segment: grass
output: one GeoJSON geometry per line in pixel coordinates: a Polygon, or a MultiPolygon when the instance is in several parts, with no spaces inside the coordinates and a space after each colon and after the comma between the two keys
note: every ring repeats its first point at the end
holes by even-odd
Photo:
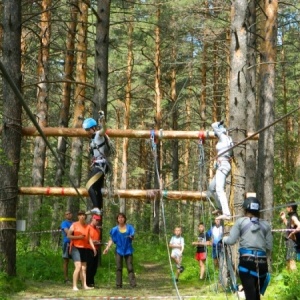
{"type": "MultiPolygon", "coordinates": [[[[207,263],[207,277],[204,281],[199,280],[199,265],[194,259],[194,247],[186,247],[183,260],[185,270],[181,275],[176,289],[172,267],[170,265],[166,245],[156,242],[135,240],[134,264],[138,287],[134,289],[129,287],[126,269],[123,270],[124,285],[121,290],[115,288],[115,264],[113,250],[107,255],[103,255],[96,277],[97,288],[93,290],[81,290],[77,292],[72,291],[72,286],[63,283],[61,249],[54,250],[50,243],[45,243],[36,251],[28,251],[24,245],[18,250],[17,265],[18,276],[10,278],[0,273],[0,299],[37,299],[64,298],[79,299],[107,297],[144,297],[150,299],[154,297],[163,297],[167,299],[237,299],[237,295],[225,291],[218,283],[218,273],[214,269],[210,254],[207,263]]],[[[300,288],[297,271],[293,274],[284,271],[272,275],[271,285],[262,299],[297,300],[300,293],[300,288]]],[[[71,260],[69,270],[70,278],[73,271],[73,264],[71,260]]]]}

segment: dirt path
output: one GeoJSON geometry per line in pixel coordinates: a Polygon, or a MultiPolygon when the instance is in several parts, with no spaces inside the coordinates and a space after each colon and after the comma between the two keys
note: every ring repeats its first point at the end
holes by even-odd
{"type": "Polygon", "coordinates": [[[28,288],[24,291],[10,297],[7,299],[52,299],[50,300],[59,299],[97,299],[101,300],[107,299],[111,300],[118,299],[199,299],[226,299],[225,294],[221,297],[214,297],[217,295],[212,290],[208,282],[202,282],[180,281],[176,288],[173,282],[171,273],[166,266],[158,264],[143,264],[144,271],[140,274],[137,274],[137,282],[138,286],[135,288],[130,288],[125,275],[123,289],[115,289],[114,284],[101,285],[93,290],[80,290],[76,292],[72,291],[71,285],[67,285],[50,282],[27,282],[28,288]]]}

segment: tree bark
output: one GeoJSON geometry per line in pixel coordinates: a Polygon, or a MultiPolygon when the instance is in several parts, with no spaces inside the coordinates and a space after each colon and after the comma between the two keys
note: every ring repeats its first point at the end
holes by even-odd
{"type": "MultiPolygon", "coordinates": [[[[238,0],[233,2],[231,12],[232,21],[231,22],[231,44],[230,48],[231,56],[230,68],[231,66],[230,87],[230,99],[229,104],[230,128],[239,128],[231,132],[233,142],[238,142],[242,140],[246,137],[246,126],[245,122],[246,112],[246,89],[247,63],[247,33],[246,22],[247,0],[238,0]]],[[[231,179],[233,182],[230,192],[229,205],[234,214],[240,214],[242,211],[242,204],[244,199],[245,187],[245,148],[243,145],[234,149],[234,159],[232,163],[231,179]]]]}
{"type": "Polygon", "coordinates": [[[109,37],[110,10],[110,0],[97,0],[97,17],[96,30],[95,53],[95,70],[94,79],[95,87],[93,99],[93,116],[97,121],[98,117],[98,111],[102,109],[107,117],[107,97],[108,75],[108,59],[109,37]]]}
{"type": "MultiPolygon", "coordinates": [[[[260,96],[260,128],[263,128],[274,121],[275,117],[275,96],[275,72],[276,54],[278,2],[277,0],[265,0],[264,5],[264,14],[266,18],[264,29],[264,39],[261,52],[261,58],[260,79],[261,83],[260,96]]],[[[261,201],[264,209],[269,209],[263,213],[263,218],[271,222],[272,216],[272,210],[274,198],[273,194],[274,172],[274,125],[260,134],[258,145],[258,172],[257,176],[258,184],[258,197],[261,201]]]]}
{"type": "MultiPolygon", "coordinates": [[[[66,39],[65,63],[64,66],[64,78],[65,80],[63,84],[62,89],[61,105],[59,113],[59,119],[58,121],[59,127],[66,128],[69,126],[69,120],[70,108],[72,89],[72,84],[74,69],[74,53],[76,32],[78,7],[78,0],[71,0],[70,5],[70,21],[68,24],[68,29],[66,39]]],[[[66,165],[67,137],[59,136],[58,138],[56,151],[59,159],[59,163],[57,163],[57,167],[54,181],[56,186],[62,186],[63,183],[64,169],[66,165]]],[[[52,220],[52,228],[55,228],[57,225],[57,220],[59,212],[62,208],[62,204],[60,200],[55,201],[53,207],[52,220]]],[[[63,207],[64,210],[68,210],[71,208],[63,207]]],[[[54,233],[53,237],[54,239],[58,236],[54,233]]]]}
{"type": "MultiPolygon", "coordinates": [[[[134,22],[132,14],[128,23],[127,30],[128,34],[127,51],[127,68],[126,77],[127,79],[125,89],[125,99],[124,103],[125,107],[124,114],[124,123],[123,128],[125,130],[129,128],[130,120],[130,113],[132,85],[133,62],[133,42],[134,22]]],[[[122,170],[120,188],[125,190],[127,187],[128,159],[128,150],[129,142],[128,138],[123,138],[122,157],[122,170]]],[[[120,198],[120,211],[126,213],[126,207],[124,199],[120,198]]]]}
{"type": "MultiPolygon", "coordinates": [[[[256,84],[256,70],[257,59],[256,40],[256,0],[251,0],[248,5],[247,24],[248,31],[247,33],[248,37],[247,54],[247,88],[246,92],[247,106],[247,132],[251,131],[253,132],[257,130],[257,115],[256,84]]],[[[258,145],[257,141],[248,141],[246,145],[246,174],[247,174],[245,182],[245,192],[256,192],[255,183],[257,165],[257,151],[258,145]]]]}
{"type": "MultiPolygon", "coordinates": [[[[51,10],[52,0],[43,0],[41,4],[42,13],[41,11],[40,30],[40,47],[38,57],[38,66],[37,111],[37,121],[40,127],[48,127],[48,83],[47,83],[49,71],[49,58],[50,48],[51,26],[51,10]]],[[[36,137],[35,139],[34,154],[32,172],[32,182],[33,186],[44,186],[44,178],[46,163],[46,143],[42,137],[36,137]]],[[[41,209],[42,201],[42,197],[35,196],[29,200],[28,223],[28,227],[32,230],[36,230],[40,224],[40,215],[39,210],[41,209]]],[[[40,235],[34,235],[30,241],[32,249],[40,245],[40,235]]]]}
{"type": "MultiPolygon", "coordinates": [[[[1,148],[3,152],[0,157],[0,233],[0,271],[12,276],[16,275],[16,209],[18,198],[18,174],[20,162],[21,142],[21,126],[22,128],[21,120],[22,108],[21,104],[8,83],[4,78],[3,83],[3,112],[2,125],[4,129],[1,135],[1,148]]],[[[17,0],[5,0],[3,3],[3,13],[2,17],[3,33],[2,56],[3,66],[19,90],[21,89],[21,1],[17,0]]]]}
{"type": "MultiPolygon", "coordinates": [[[[161,53],[160,44],[161,34],[159,25],[155,25],[155,57],[154,61],[155,71],[155,79],[154,83],[155,89],[155,103],[156,107],[155,124],[155,129],[158,130],[161,128],[161,120],[162,116],[161,107],[161,102],[162,98],[161,91],[161,64],[160,66],[161,60],[161,53]]],[[[161,178],[157,176],[159,176],[161,168],[161,147],[160,142],[157,142],[156,147],[156,151],[154,151],[154,188],[160,188],[161,184],[161,178]]],[[[159,198],[154,201],[153,211],[154,215],[153,222],[153,234],[159,234],[159,229],[160,205],[161,203],[159,198]]],[[[161,9],[160,4],[157,4],[156,18],[158,23],[160,23],[161,13],[161,9]]]]}
{"type": "MultiPolygon", "coordinates": [[[[84,0],[79,0],[78,5],[79,12],[78,15],[77,40],[76,51],[76,83],[74,94],[74,99],[75,103],[73,121],[73,128],[81,128],[83,120],[86,96],[86,84],[87,50],[87,31],[88,11],[88,7],[84,0]]],[[[79,187],[81,182],[82,158],[82,148],[83,146],[81,138],[72,138],[71,153],[70,177],[76,187],[79,187]]],[[[73,214],[77,213],[80,207],[79,198],[68,198],[68,206],[73,214]]]]}

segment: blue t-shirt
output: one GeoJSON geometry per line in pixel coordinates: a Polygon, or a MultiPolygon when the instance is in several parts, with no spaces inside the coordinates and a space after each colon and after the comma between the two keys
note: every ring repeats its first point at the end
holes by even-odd
{"type": "Polygon", "coordinates": [[[116,245],[116,251],[119,255],[123,256],[126,255],[130,255],[134,252],[132,245],[132,238],[129,236],[133,237],[135,233],[134,227],[130,224],[126,224],[126,231],[121,233],[118,226],[113,227],[110,232],[110,235],[112,240],[116,245]]]}
{"type": "Polygon", "coordinates": [[[67,235],[64,229],[69,229],[71,226],[73,222],[74,221],[65,220],[61,223],[61,227],[60,225],[62,231],[63,239],[63,244],[66,243],[70,243],[70,241],[67,237],[67,235]]]}

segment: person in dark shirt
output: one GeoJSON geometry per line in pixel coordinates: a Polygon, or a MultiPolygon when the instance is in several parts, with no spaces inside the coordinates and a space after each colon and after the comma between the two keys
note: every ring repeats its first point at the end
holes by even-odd
{"type": "Polygon", "coordinates": [[[192,243],[193,246],[196,246],[196,250],[195,259],[199,262],[200,272],[200,277],[199,275],[200,280],[204,279],[205,269],[205,265],[207,254],[207,246],[210,245],[209,236],[205,231],[205,227],[203,223],[201,223],[203,222],[199,223],[198,228],[199,231],[198,240],[192,243]]]}
{"type": "Polygon", "coordinates": [[[292,204],[287,205],[286,209],[288,217],[287,219],[285,212],[281,211],[280,216],[282,221],[286,226],[288,230],[286,233],[286,249],[287,247],[286,256],[287,269],[292,271],[297,270],[296,261],[300,259],[300,224],[299,217],[297,213],[297,205],[294,203],[290,203],[292,204]]]}

